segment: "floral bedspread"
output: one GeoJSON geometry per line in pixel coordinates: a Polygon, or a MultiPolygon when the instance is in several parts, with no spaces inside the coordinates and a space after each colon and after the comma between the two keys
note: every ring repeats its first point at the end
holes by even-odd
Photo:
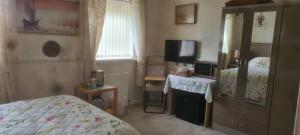
{"type": "MultiPolygon", "coordinates": [[[[267,90],[268,79],[269,73],[269,69],[265,68],[261,68],[253,67],[249,66],[248,70],[247,83],[246,90],[245,99],[249,102],[260,105],[265,105],[265,101],[267,90]]],[[[224,70],[221,71],[220,80],[220,93],[222,96],[229,97],[235,97],[236,95],[237,76],[238,72],[238,68],[233,68],[224,70]]]]}
{"type": "Polygon", "coordinates": [[[252,103],[264,106],[266,101],[267,87],[268,83],[269,69],[265,68],[255,68],[253,67],[248,69],[247,84],[246,89],[246,93],[245,98],[246,96],[247,101],[252,103]]]}
{"type": "Polygon", "coordinates": [[[238,77],[238,68],[229,68],[231,69],[222,70],[220,76],[220,90],[219,90],[221,95],[226,97],[235,97],[236,95],[237,75],[238,77]]]}
{"type": "Polygon", "coordinates": [[[139,135],[139,133],[129,125],[115,117],[87,103],[76,97],[70,96],[54,96],[56,97],[51,97],[32,100],[24,101],[20,101],[8,104],[0,105],[0,135],[139,135]]]}

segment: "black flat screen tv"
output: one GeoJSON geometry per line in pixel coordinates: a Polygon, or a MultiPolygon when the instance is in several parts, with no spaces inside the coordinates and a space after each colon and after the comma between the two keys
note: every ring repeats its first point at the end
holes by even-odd
{"type": "Polygon", "coordinates": [[[192,40],[166,40],[165,43],[165,61],[175,62],[180,63],[194,63],[194,62],[196,58],[196,41],[192,40]]]}

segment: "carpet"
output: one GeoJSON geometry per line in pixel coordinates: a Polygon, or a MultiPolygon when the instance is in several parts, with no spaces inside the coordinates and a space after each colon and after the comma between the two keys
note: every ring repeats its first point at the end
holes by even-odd
{"type": "Polygon", "coordinates": [[[131,125],[135,128],[143,135],[226,135],[222,133],[208,128],[204,128],[203,126],[195,125],[177,118],[173,115],[166,114],[168,113],[162,114],[145,113],[144,114],[142,105],[138,104],[140,105],[137,105],[129,106],[126,110],[125,114],[119,117],[121,119],[125,121],[131,125]]]}

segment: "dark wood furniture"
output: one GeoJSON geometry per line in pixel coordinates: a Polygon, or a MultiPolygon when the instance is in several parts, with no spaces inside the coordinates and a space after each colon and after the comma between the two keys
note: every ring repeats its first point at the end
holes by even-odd
{"type": "Polygon", "coordinates": [[[271,0],[232,0],[228,2],[226,2],[226,6],[228,7],[229,6],[236,6],[247,5],[260,4],[269,3],[273,1],[271,0]]]}
{"type": "Polygon", "coordinates": [[[106,85],[94,89],[90,89],[82,87],[83,86],[77,85],[79,86],[75,86],[74,92],[77,97],[81,98],[86,101],[92,104],[93,104],[93,97],[97,96],[101,96],[104,93],[109,92],[113,92],[113,101],[111,106],[106,108],[101,108],[105,111],[113,115],[117,115],[117,110],[118,102],[117,97],[118,99],[118,88],[114,86],[106,85]]]}
{"type": "Polygon", "coordinates": [[[218,66],[219,68],[217,78],[217,89],[214,94],[215,96],[213,112],[213,121],[212,126],[213,128],[227,133],[231,135],[241,135],[245,134],[254,135],[293,135],[294,123],[295,118],[299,86],[300,72],[300,62],[296,59],[300,58],[300,29],[298,28],[300,23],[299,15],[300,11],[300,2],[293,3],[269,4],[223,8],[223,14],[222,18],[223,22],[221,35],[226,37],[221,39],[218,66]],[[259,98],[260,102],[249,99],[249,85],[249,79],[248,77],[251,73],[249,61],[256,57],[270,57],[270,65],[268,69],[265,98],[259,98]],[[237,71],[235,86],[236,84],[235,94],[227,95],[222,93],[222,83],[221,79],[222,75],[228,69],[237,71]],[[231,51],[239,49],[241,53],[239,67],[232,67],[228,66],[232,58],[231,51]],[[263,52],[262,49],[253,49],[253,46],[260,44],[263,41],[270,45],[271,51],[267,49],[263,52]],[[269,19],[267,24],[258,22],[259,15],[264,15],[265,19],[269,19]],[[268,27],[270,33],[260,35],[261,30],[260,27],[268,27]],[[275,24],[271,27],[263,25],[275,24]],[[232,45],[229,47],[223,47],[226,45],[232,45]],[[226,20],[230,18],[234,20],[226,20]],[[231,36],[231,39],[227,38],[231,36]],[[262,36],[265,38],[260,38],[262,36]]]}

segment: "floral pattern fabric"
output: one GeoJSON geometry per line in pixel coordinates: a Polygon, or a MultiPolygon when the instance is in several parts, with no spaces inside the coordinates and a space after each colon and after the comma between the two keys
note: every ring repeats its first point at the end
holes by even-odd
{"type": "Polygon", "coordinates": [[[140,135],[137,131],[127,124],[121,120],[87,103],[76,97],[70,96],[54,96],[56,97],[51,97],[32,100],[24,101],[20,101],[8,104],[0,105],[0,135],[140,135]]]}
{"type": "Polygon", "coordinates": [[[167,79],[163,90],[165,94],[167,94],[170,87],[174,89],[180,90],[193,93],[198,93],[203,94],[205,95],[205,99],[207,103],[212,103],[213,101],[212,94],[213,96],[212,91],[215,85],[216,81],[212,79],[205,78],[199,77],[184,77],[173,75],[169,75],[167,79]]]}
{"type": "Polygon", "coordinates": [[[220,92],[221,96],[226,97],[236,97],[236,88],[238,72],[238,68],[229,68],[231,69],[222,70],[220,74],[221,74],[220,77],[220,92]]]}
{"type": "MultiPolygon", "coordinates": [[[[268,82],[269,70],[268,68],[260,68],[252,66],[249,66],[248,70],[247,81],[245,96],[246,101],[255,104],[264,106],[266,97],[267,89],[268,82]]],[[[236,97],[236,89],[238,72],[238,68],[233,68],[224,70],[221,71],[220,80],[220,95],[224,97],[236,97]]]]}
{"type": "Polygon", "coordinates": [[[265,101],[267,92],[268,79],[269,73],[269,69],[267,68],[259,68],[251,67],[253,68],[248,68],[247,84],[246,89],[246,93],[245,97],[248,102],[256,104],[263,106],[265,105],[265,101]]]}
{"type": "Polygon", "coordinates": [[[270,68],[270,57],[257,57],[253,58],[253,59],[249,61],[249,66],[259,68],[270,68]]]}

